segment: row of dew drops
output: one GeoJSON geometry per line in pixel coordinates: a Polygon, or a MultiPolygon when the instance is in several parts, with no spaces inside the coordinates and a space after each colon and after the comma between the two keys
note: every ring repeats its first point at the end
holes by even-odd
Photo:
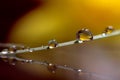
{"type": "MultiPolygon", "coordinates": [[[[88,29],[86,28],[82,28],[84,29],[79,30],[76,35],[76,41],[73,43],[80,43],[81,41],[84,42],[88,41],[93,40],[93,36],[92,32],[88,29]]],[[[29,52],[33,52],[30,48],[23,46],[13,45],[11,46],[7,46],[7,47],[2,49],[1,52],[3,54],[11,53],[11,54],[16,52],[18,50],[23,50],[27,48],[29,51],[29,52]]],[[[18,57],[14,55],[13,56],[9,56],[3,55],[1,56],[0,57],[3,61],[7,62],[12,65],[14,65],[18,62],[19,62],[15,57],[18,57]]],[[[54,73],[55,73],[58,67],[57,66],[57,65],[51,63],[47,63],[47,68],[49,72],[54,73]]],[[[48,46],[47,49],[52,49],[56,47],[57,47],[58,44],[56,40],[51,40],[48,42],[48,46]]],[[[101,34],[104,35],[104,36],[113,32],[114,30],[115,29],[111,26],[107,26],[109,27],[105,28],[104,32],[101,34]]],[[[31,60],[25,60],[20,62],[23,63],[21,64],[26,63],[32,63],[35,61],[31,60]]],[[[77,69],[77,72],[81,72],[81,69],[77,69]]],[[[67,65],[63,66],[66,67],[66,66],[67,65]]],[[[1,47],[3,47],[2,45],[1,47]]]]}

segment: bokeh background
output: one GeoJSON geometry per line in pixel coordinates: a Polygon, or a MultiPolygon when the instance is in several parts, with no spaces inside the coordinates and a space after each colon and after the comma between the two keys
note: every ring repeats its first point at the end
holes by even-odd
{"type": "MultiPolygon", "coordinates": [[[[1,11],[0,16],[0,27],[1,25],[0,33],[0,37],[1,35],[0,41],[3,42],[15,43],[24,44],[31,47],[46,45],[47,45],[48,41],[52,39],[56,39],[59,42],[63,42],[75,39],[76,37],[76,32],[82,28],[89,28],[92,32],[94,35],[99,34],[101,34],[107,26],[111,26],[112,25],[115,29],[119,29],[120,23],[119,24],[120,18],[120,4],[119,6],[120,1],[116,0],[61,0],[44,0],[46,1],[40,0],[10,0],[12,1],[6,0],[1,0],[0,2],[1,8],[0,6],[1,11]]],[[[115,36],[117,37],[113,37],[95,41],[92,41],[88,43],[79,45],[75,45],[67,47],[59,48],[59,49],[43,51],[41,52],[29,53],[21,55],[20,56],[24,58],[32,59],[37,60],[47,60],[48,62],[52,62],[57,64],[61,64],[61,65],[65,64],[69,65],[73,67],[82,68],[88,69],[90,71],[102,74],[103,75],[112,75],[114,79],[115,80],[119,79],[120,72],[119,69],[119,42],[120,36],[115,36]]],[[[37,79],[62,79],[62,76],[64,80],[69,79],[67,80],[74,79],[68,76],[73,74],[66,75],[70,72],[68,72],[60,71],[60,74],[56,75],[52,75],[45,70],[44,67],[38,66],[22,65],[16,66],[18,67],[13,66],[13,67],[9,65],[6,63],[1,62],[1,71],[2,69],[1,77],[4,76],[8,76],[3,78],[11,79],[15,79],[19,77],[19,79],[30,79],[32,80],[32,78],[37,79]]],[[[99,80],[103,80],[105,79],[99,78],[99,80]]],[[[111,79],[107,79],[105,80],[109,80],[111,79]]]]}

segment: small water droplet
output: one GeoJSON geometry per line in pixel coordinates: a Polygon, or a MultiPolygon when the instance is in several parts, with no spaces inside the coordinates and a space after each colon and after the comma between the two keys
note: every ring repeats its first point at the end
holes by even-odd
{"type": "Polygon", "coordinates": [[[25,60],[25,63],[32,63],[34,61],[32,60],[25,60]]]}
{"type": "Polygon", "coordinates": [[[77,39],[77,41],[76,39],[74,43],[82,43],[83,41],[77,39]]]}
{"type": "Polygon", "coordinates": [[[56,65],[52,64],[53,63],[48,63],[47,70],[48,68],[48,71],[54,74],[55,73],[57,68],[56,65]]]}
{"type": "Polygon", "coordinates": [[[63,65],[66,67],[67,67],[67,65],[63,65]]]}
{"type": "Polygon", "coordinates": [[[8,48],[8,52],[11,53],[15,53],[17,50],[16,46],[12,46],[8,48]]]}
{"type": "Polygon", "coordinates": [[[29,63],[29,60],[25,60],[25,63],[29,63]]]}
{"type": "Polygon", "coordinates": [[[29,60],[29,64],[30,62],[32,65],[33,61],[34,60],[29,60]]]}
{"type": "Polygon", "coordinates": [[[4,49],[0,52],[3,54],[8,54],[8,49],[4,49]]]}
{"type": "Polygon", "coordinates": [[[79,72],[82,72],[82,70],[80,69],[76,70],[79,72]]]}
{"type": "Polygon", "coordinates": [[[26,48],[28,52],[33,52],[35,50],[29,47],[28,47],[26,48]]]}
{"type": "Polygon", "coordinates": [[[79,30],[76,35],[77,39],[78,40],[74,43],[78,42],[79,44],[81,41],[85,42],[83,41],[88,41],[93,40],[93,36],[91,31],[88,29],[84,28],[80,30],[79,30]]]}
{"type": "Polygon", "coordinates": [[[50,40],[48,43],[48,49],[52,49],[56,47],[58,43],[57,42],[56,40],[50,40]]]}
{"type": "Polygon", "coordinates": [[[109,26],[106,28],[105,29],[103,33],[104,35],[112,33],[114,30],[113,26],[109,26]]]}
{"type": "Polygon", "coordinates": [[[33,52],[34,50],[30,48],[29,51],[29,52],[33,52]]]}

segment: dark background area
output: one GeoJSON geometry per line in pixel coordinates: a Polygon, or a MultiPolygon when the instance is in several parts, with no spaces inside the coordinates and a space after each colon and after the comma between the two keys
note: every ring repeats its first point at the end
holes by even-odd
{"type": "Polygon", "coordinates": [[[0,0],[0,26],[1,30],[0,28],[0,33],[1,39],[0,37],[0,42],[5,42],[7,37],[8,34],[9,36],[9,32],[12,26],[15,22],[17,20],[22,16],[25,15],[25,14],[38,6],[42,6],[43,2],[41,1],[37,2],[39,1],[33,0],[0,0]]]}

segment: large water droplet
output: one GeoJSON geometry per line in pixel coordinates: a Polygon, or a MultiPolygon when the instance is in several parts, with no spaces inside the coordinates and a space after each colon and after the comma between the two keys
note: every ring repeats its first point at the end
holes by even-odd
{"type": "Polygon", "coordinates": [[[58,43],[57,42],[56,40],[50,40],[48,43],[48,49],[52,49],[56,47],[58,43]]]}
{"type": "Polygon", "coordinates": [[[104,35],[112,33],[114,30],[113,26],[109,26],[106,28],[105,29],[103,33],[104,35]]]}
{"type": "Polygon", "coordinates": [[[55,65],[51,63],[49,63],[47,67],[48,71],[54,74],[55,73],[57,68],[56,65],[55,65]]]}
{"type": "Polygon", "coordinates": [[[89,41],[93,39],[93,35],[91,31],[88,29],[84,28],[80,30],[79,30],[76,35],[77,39],[76,43],[77,41],[78,43],[82,41],[84,42],[85,41],[89,41]]]}

